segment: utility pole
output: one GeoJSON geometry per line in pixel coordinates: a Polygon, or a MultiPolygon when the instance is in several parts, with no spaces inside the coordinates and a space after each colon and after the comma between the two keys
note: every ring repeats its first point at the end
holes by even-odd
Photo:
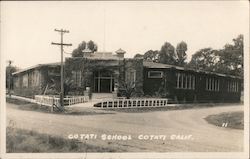
{"type": "Polygon", "coordinates": [[[72,44],[69,44],[63,43],[63,37],[64,33],[69,33],[69,31],[67,30],[60,29],[60,30],[58,29],[53,30],[56,31],[60,33],[61,37],[61,43],[55,43],[53,42],[50,44],[55,45],[60,45],[61,49],[61,86],[60,99],[60,103],[62,108],[64,108],[64,78],[63,63],[63,46],[72,46],[72,44]]]}
{"type": "Polygon", "coordinates": [[[8,93],[10,98],[11,96],[11,87],[10,89],[11,85],[11,67],[12,61],[10,60],[6,61],[9,63],[8,67],[9,65],[8,77],[9,75],[8,80],[9,80],[8,83],[8,93]]]}

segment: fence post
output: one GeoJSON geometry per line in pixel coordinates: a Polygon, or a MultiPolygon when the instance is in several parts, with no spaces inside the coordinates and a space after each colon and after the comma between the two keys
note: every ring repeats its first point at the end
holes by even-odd
{"type": "Polygon", "coordinates": [[[51,112],[53,112],[54,104],[55,104],[54,97],[52,97],[53,101],[52,100],[51,112]]]}

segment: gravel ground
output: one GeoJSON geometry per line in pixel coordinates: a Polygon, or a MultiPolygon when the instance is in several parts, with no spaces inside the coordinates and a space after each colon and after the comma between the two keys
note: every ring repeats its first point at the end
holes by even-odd
{"type": "Polygon", "coordinates": [[[166,111],[151,111],[140,113],[132,113],[113,111],[94,110],[90,108],[86,108],[87,113],[93,111],[95,113],[88,113],[85,115],[71,115],[51,114],[47,113],[23,110],[18,109],[14,104],[7,103],[7,121],[11,120],[15,122],[14,126],[18,128],[33,130],[41,133],[57,135],[66,138],[72,137],[71,134],[78,134],[78,139],[84,143],[106,147],[110,147],[125,152],[230,152],[243,151],[243,130],[230,129],[230,128],[217,127],[206,122],[204,118],[212,114],[216,114],[224,112],[243,111],[243,106],[235,105],[215,107],[166,111]],[[122,135],[124,139],[128,138],[128,140],[103,140],[103,134],[108,135],[122,135]],[[93,139],[84,140],[80,140],[80,134],[95,134],[97,137],[93,139]],[[144,139],[139,139],[140,137],[144,137],[144,139]],[[150,141],[150,137],[154,138],[150,141]],[[147,136],[149,135],[154,135],[156,136],[147,136]]]}

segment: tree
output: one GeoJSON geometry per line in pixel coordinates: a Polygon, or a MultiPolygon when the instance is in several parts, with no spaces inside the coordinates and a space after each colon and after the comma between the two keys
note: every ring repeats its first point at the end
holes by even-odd
{"type": "Polygon", "coordinates": [[[6,88],[8,88],[9,87],[9,83],[10,84],[10,88],[13,89],[13,85],[14,81],[13,83],[13,77],[12,73],[16,72],[17,70],[18,72],[18,68],[14,66],[7,66],[6,69],[6,88]]]}
{"type": "Polygon", "coordinates": [[[195,69],[199,69],[209,71],[219,72],[220,73],[233,75],[242,77],[243,79],[243,45],[244,47],[243,40],[243,35],[239,35],[237,38],[233,39],[233,44],[226,44],[223,49],[218,50],[214,50],[211,48],[205,48],[198,51],[193,55],[191,60],[187,66],[195,69]]]}
{"type": "Polygon", "coordinates": [[[160,51],[159,54],[159,63],[170,64],[176,64],[176,57],[175,50],[174,46],[169,43],[170,42],[165,42],[163,46],[162,46],[160,51]]]}
{"type": "Polygon", "coordinates": [[[91,39],[88,43],[88,48],[94,52],[97,51],[98,47],[97,48],[97,44],[95,44],[91,39]]]}
{"type": "Polygon", "coordinates": [[[244,48],[243,39],[243,35],[239,35],[237,38],[233,39],[233,44],[226,44],[223,49],[219,51],[219,60],[216,66],[218,72],[229,74],[238,76],[243,77],[243,71],[244,67],[243,62],[243,46],[244,48]]]}
{"type": "Polygon", "coordinates": [[[205,49],[201,49],[198,51],[193,55],[192,54],[192,58],[188,65],[188,67],[198,70],[215,71],[215,66],[218,61],[218,51],[214,50],[211,48],[203,48],[205,49]]]}
{"type": "Polygon", "coordinates": [[[182,41],[183,42],[178,43],[176,48],[177,58],[177,65],[182,66],[183,66],[187,63],[185,61],[187,58],[186,52],[187,50],[187,46],[186,42],[182,41]]]}
{"type": "Polygon", "coordinates": [[[159,51],[158,50],[152,51],[154,50],[149,50],[144,54],[143,59],[147,61],[158,62],[159,56],[159,51]]]}
{"type": "Polygon", "coordinates": [[[130,99],[131,95],[132,97],[133,95],[136,91],[136,86],[135,88],[136,83],[131,81],[121,80],[119,80],[119,85],[120,95],[123,96],[124,96],[128,99],[130,99]]]}
{"type": "Polygon", "coordinates": [[[144,55],[141,54],[137,54],[133,57],[136,59],[141,59],[142,58],[143,60],[144,55]]]}
{"type": "Polygon", "coordinates": [[[78,46],[77,48],[73,50],[72,55],[72,57],[82,57],[83,56],[82,49],[83,51],[86,47],[86,42],[84,41],[82,41],[78,46]]]}
{"type": "Polygon", "coordinates": [[[97,48],[97,44],[96,44],[91,40],[87,43],[84,41],[81,42],[76,49],[74,49],[72,53],[72,57],[83,57],[84,55],[84,53],[82,52],[86,47],[87,44],[88,46],[88,48],[93,52],[97,51],[98,47],[97,48]]]}
{"type": "Polygon", "coordinates": [[[141,79],[137,78],[135,81],[136,71],[136,67],[141,66],[141,63],[135,62],[138,61],[142,61],[140,60],[134,60],[134,62],[132,63],[128,62],[127,60],[123,59],[123,61],[120,61],[119,65],[119,71],[120,73],[118,79],[119,82],[117,83],[118,93],[119,96],[125,97],[128,99],[134,96],[141,96],[143,93],[142,89],[141,91],[142,85],[142,81],[143,79],[139,78],[141,79]],[[133,65],[133,68],[131,68],[131,65],[133,65]]]}

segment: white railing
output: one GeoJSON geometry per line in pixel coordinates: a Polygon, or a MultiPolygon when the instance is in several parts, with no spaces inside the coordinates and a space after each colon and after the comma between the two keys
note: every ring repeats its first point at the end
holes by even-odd
{"type": "Polygon", "coordinates": [[[52,106],[53,104],[58,105],[59,105],[60,101],[61,100],[57,97],[53,96],[39,95],[35,95],[35,100],[37,104],[45,105],[48,106],[52,106]]]}
{"type": "Polygon", "coordinates": [[[116,99],[104,101],[101,102],[96,105],[97,107],[106,108],[133,108],[150,107],[163,107],[167,106],[167,99],[151,98],[133,98],[131,99],[116,99]]]}
{"type": "MultiPolygon", "coordinates": [[[[50,106],[52,106],[54,104],[58,106],[59,104],[60,106],[60,98],[56,96],[52,96],[40,95],[35,95],[35,99],[36,103],[43,105],[50,106]]],[[[87,102],[89,101],[89,97],[87,96],[70,96],[72,97],[66,96],[66,98],[64,98],[64,100],[65,106],[69,106],[75,104],[87,102]]]]}
{"type": "Polygon", "coordinates": [[[88,102],[89,101],[89,97],[87,96],[74,96],[72,97],[68,97],[64,98],[64,100],[67,104],[68,102],[68,105],[71,105],[81,103],[88,102]]]}

